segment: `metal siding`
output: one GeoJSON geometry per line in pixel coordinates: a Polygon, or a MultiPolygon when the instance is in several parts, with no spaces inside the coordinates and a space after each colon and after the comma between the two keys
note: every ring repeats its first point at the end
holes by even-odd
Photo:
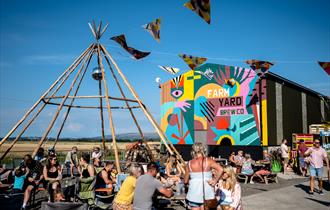
{"type": "Polygon", "coordinates": [[[303,131],[302,120],[302,105],[301,107],[302,101],[301,92],[291,86],[282,85],[282,97],[283,119],[283,138],[287,139],[288,141],[288,145],[291,145],[292,133],[302,133],[303,131]]]}
{"type": "Polygon", "coordinates": [[[307,107],[307,121],[308,125],[321,123],[322,119],[321,118],[321,111],[320,106],[321,108],[320,102],[320,98],[309,94],[306,95],[307,107]]]}
{"type": "Polygon", "coordinates": [[[282,84],[276,82],[275,84],[276,98],[276,132],[277,134],[276,145],[279,145],[281,142],[283,138],[283,116],[282,99],[282,84]]]}
{"type": "Polygon", "coordinates": [[[273,146],[277,145],[276,122],[276,97],[275,82],[272,80],[267,79],[267,90],[266,88],[267,95],[267,114],[268,134],[268,144],[269,146],[273,146]]]}

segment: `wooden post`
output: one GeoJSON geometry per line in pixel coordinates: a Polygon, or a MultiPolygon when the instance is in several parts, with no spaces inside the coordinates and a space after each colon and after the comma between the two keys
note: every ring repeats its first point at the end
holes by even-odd
{"type": "MultiPolygon", "coordinates": [[[[88,59],[89,58],[86,58],[81,67],[74,78],[72,82],[70,87],[65,96],[62,100],[60,105],[57,110],[55,114],[47,128],[44,134],[38,144],[34,151],[33,151],[32,155],[33,159],[38,150],[43,143],[49,133],[55,122],[63,106],[63,105],[67,99],[72,89],[76,82],[78,77],[81,72],[84,65],[88,59]]],[[[91,56],[91,52],[88,57],[90,58],[91,56]]],[[[94,49],[94,44],[93,47],[94,49]]]]}
{"type": "MultiPolygon", "coordinates": [[[[77,98],[82,99],[97,98],[105,98],[105,96],[100,96],[96,95],[98,96],[74,96],[76,97],[72,96],[68,96],[68,98],[77,98]]],[[[139,102],[137,100],[120,98],[116,97],[108,96],[109,99],[123,101],[125,101],[137,103],[139,102]]],[[[63,98],[66,96],[55,96],[51,97],[46,97],[43,99],[54,99],[63,98]]]]}
{"type": "MultiPolygon", "coordinates": [[[[65,123],[67,119],[73,105],[75,98],[72,98],[67,110],[63,121],[58,131],[58,133],[54,143],[54,149],[55,147],[63,129],[65,123]]],[[[75,91],[73,96],[75,97],[77,94],[86,72],[89,65],[89,63],[93,55],[93,51],[95,50],[92,50],[90,55],[89,55],[87,64],[84,69],[81,77],[75,91]]],[[[82,67],[83,68],[85,67],[83,67],[85,63],[84,63],[82,67]]]]}
{"type": "MultiPolygon", "coordinates": [[[[139,125],[135,116],[128,102],[129,101],[125,101],[126,105],[127,106],[135,124],[138,130],[140,135],[143,142],[146,146],[150,156],[153,162],[155,160],[152,153],[151,149],[147,142],[145,141],[143,133],[140,126],[139,125]]],[[[111,66],[110,62],[106,56],[104,55],[105,58],[110,70],[112,75],[115,80],[120,92],[122,97],[125,99],[126,99],[125,93],[124,93],[118,80],[111,66]]]]}
{"type": "Polygon", "coordinates": [[[174,147],[171,143],[167,138],[150,113],[144,105],[139,97],[122,72],[114,60],[104,47],[101,44],[102,50],[107,56],[109,58],[116,68],[119,74],[122,78],[124,82],[132,94],[138,102],[140,105],[144,113],[147,117],[151,123],[154,127],[166,147],[170,153],[171,154],[175,153],[182,164],[186,164],[185,163],[181,156],[174,147]],[[171,149],[169,145],[171,145],[172,148],[171,149]]]}
{"type": "Polygon", "coordinates": [[[108,111],[109,123],[111,131],[113,143],[113,145],[115,156],[115,160],[118,173],[121,173],[120,163],[119,161],[118,150],[116,140],[115,132],[113,124],[112,114],[110,106],[110,103],[108,95],[108,90],[106,82],[105,75],[104,67],[102,63],[102,57],[100,51],[100,44],[97,45],[98,53],[98,62],[100,69],[101,67],[102,74],[102,78],[104,85],[104,87],[106,98],[107,107],[108,111]]]}
{"type": "MultiPolygon", "coordinates": [[[[105,137],[104,126],[103,109],[103,104],[102,97],[100,97],[100,112],[101,126],[102,142],[103,149],[104,153],[104,156],[106,156],[106,151],[107,153],[105,142],[105,137]]],[[[99,95],[102,96],[102,86],[101,81],[98,81],[99,85],[99,95]]]]}
{"type": "Polygon", "coordinates": [[[65,70],[51,86],[48,90],[44,92],[44,93],[38,100],[26,113],[16,124],[4,137],[1,141],[0,143],[0,147],[9,137],[23,122],[34,109],[38,106],[41,101],[55,86],[65,75],[81,58],[85,56],[85,55],[91,47],[93,45],[90,45],[72,64],[65,70]]]}
{"type": "MultiPolygon", "coordinates": [[[[47,104],[51,99],[50,98],[45,100],[48,100],[46,101],[42,100],[44,103],[39,109],[36,114],[32,118],[25,126],[21,132],[17,135],[15,139],[7,149],[5,153],[1,156],[0,160],[4,159],[4,158],[13,147],[19,139],[27,129],[33,122],[38,116],[47,104]]],[[[81,56],[73,66],[72,65],[69,67],[72,67],[68,73],[67,73],[58,86],[51,95],[52,96],[54,96],[62,86],[74,70],[75,69],[77,65],[79,65],[85,56],[89,51],[85,51],[82,58],[81,56]]]]}

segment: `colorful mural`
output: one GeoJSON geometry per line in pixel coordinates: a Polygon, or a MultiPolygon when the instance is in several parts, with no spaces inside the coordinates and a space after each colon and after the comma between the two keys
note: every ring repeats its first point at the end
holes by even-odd
{"type": "Polygon", "coordinates": [[[208,145],[261,145],[260,139],[259,114],[259,95],[256,87],[257,85],[258,77],[252,69],[214,64],[205,64],[195,69],[187,72],[173,79],[162,85],[161,118],[161,126],[169,140],[175,144],[192,144],[196,139],[194,137],[194,131],[205,132],[208,145]]]}

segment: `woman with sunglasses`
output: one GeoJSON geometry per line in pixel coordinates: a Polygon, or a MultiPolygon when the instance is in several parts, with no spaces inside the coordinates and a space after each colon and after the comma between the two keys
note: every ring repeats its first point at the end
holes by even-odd
{"type": "Polygon", "coordinates": [[[49,195],[49,200],[50,202],[54,202],[54,192],[58,189],[60,189],[60,184],[59,180],[61,180],[62,176],[62,170],[60,165],[58,161],[56,156],[50,156],[48,159],[47,163],[44,167],[43,172],[44,177],[46,182],[47,188],[49,195]]]}
{"type": "Polygon", "coordinates": [[[310,190],[309,194],[313,196],[314,190],[314,182],[315,176],[318,180],[319,188],[319,191],[318,191],[320,195],[323,195],[322,177],[323,173],[323,161],[327,162],[326,163],[327,169],[329,172],[329,162],[326,151],[320,146],[320,140],[315,138],[313,147],[309,148],[305,153],[305,156],[309,156],[310,158],[310,168],[309,166],[310,174],[310,190]]]}

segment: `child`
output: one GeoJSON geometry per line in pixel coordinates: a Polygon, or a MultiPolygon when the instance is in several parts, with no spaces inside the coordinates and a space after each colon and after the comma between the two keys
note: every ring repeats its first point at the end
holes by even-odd
{"type": "Polygon", "coordinates": [[[65,198],[63,192],[62,193],[61,188],[57,188],[54,192],[54,202],[60,202],[65,201],[65,198]]]}
{"type": "Polygon", "coordinates": [[[15,170],[15,175],[14,182],[13,193],[21,193],[23,192],[23,188],[24,182],[29,171],[29,169],[27,168],[22,168],[20,167],[15,170]]]}

